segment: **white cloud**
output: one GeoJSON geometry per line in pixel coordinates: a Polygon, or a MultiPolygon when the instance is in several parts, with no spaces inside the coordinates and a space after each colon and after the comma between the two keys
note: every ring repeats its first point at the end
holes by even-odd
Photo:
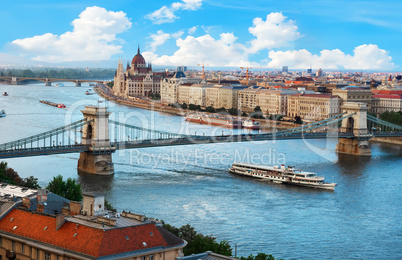
{"type": "Polygon", "coordinates": [[[249,28],[249,32],[256,37],[256,38],[251,41],[250,53],[255,53],[261,50],[266,49],[271,49],[286,46],[291,42],[296,40],[301,37],[300,33],[298,32],[298,28],[293,20],[287,20],[287,17],[281,13],[277,12],[273,12],[267,15],[266,21],[258,17],[253,20],[253,26],[249,28]]]}
{"type": "Polygon", "coordinates": [[[238,66],[240,65],[245,66],[249,65],[247,52],[245,46],[235,42],[237,38],[233,33],[222,33],[219,40],[217,40],[207,34],[199,37],[188,36],[184,39],[179,38],[176,43],[179,49],[171,56],[166,55],[160,56],[152,52],[144,52],[143,56],[154,64],[157,65],[173,65],[186,64],[190,66],[198,64],[203,62],[211,66],[238,66]]]}
{"type": "Polygon", "coordinates": [[[304,69],[312,66],[317,68],[336,69],[373,69],[386,70],[395,68],[392,58],[387,51],[380,49],[377,45],[371,44],[364,44],[354,48],[353,55],[346,54],[339,49],[331,50],[322,50],[319,55],[313,54],[304,49],[300,50],[282,51],[270,51],[268,57],[272,60],[268,63],[268,67],[277,67],[288,66],[297,69],[304,69]]]}
{"type": "Polygon", "coordinates": [[[188,34],[191,35],[195,33],[197,29],[198,26],[194,26],[189,29],[188,30],[188,34]]]}
{"type": "Polygon", "coordinates": [[[158,46],[163,45],[167,40],[171,38],[171,36],[169,33],[165,33],[161,30],[160,30],[155,34],[151,34],[150,37],[153,41],[150,45],[152,53],[153,52],[155,52],[158,46]]]}
{"type": "Polygon", "coordinates": [[[171,23],[175,21],[175,20],[179,18],[175,14],[176,11],[183,10],[190,10],[194,11],[199,9],[202,5],[202,0],[182,0],[182,2],[176,2],[172,3],[170,7],[164,6],[163,6],[159,9],[147,15],[146,14],[146,18],[151,20],[156,24],[171,23]]]}
{"type": "Polygon", "coordinates": [[[78,19],[72,20],[73,30],[60,35],[56,35],[49,33],[28,38],[14,40],[10,45],[17,49],[22,53],[29,55],[34,55],[33,60],[51,62],[75,61],[94,60],[107,60],[113,55],[121,52],[122,46],[113,44],[117,41],[116,35],[125,31],[131,27],[131,23],[124,12],[117,12],[109,11],[100,7],[95,6],[88,7],[80,14],[78,19]]]}
{"type": "Polygon", "coordinates": [[[176,32],[171,34],[172,37],[176,39],[180,38],[184,33],[184,31],[182,30],[180,30],[176,32]]]}

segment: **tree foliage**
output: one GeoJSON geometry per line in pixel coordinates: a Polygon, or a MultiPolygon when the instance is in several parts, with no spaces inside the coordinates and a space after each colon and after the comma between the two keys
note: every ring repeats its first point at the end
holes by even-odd
{"type": "Polygon", "coordinates": [[[189,104],[188,108],[191,110],[201,110],[201,106],[200,105],[190,104],[189,104]]]}
{"type": "Polygon", "coordinates": [[[82,200],[82,196],[81,185],[78,183],[76,183],[75,179],[69,178],[65,181],[63,180],[63,176],[61,175],[57,175],[59,176],[53,177],[53,179],[46,187],[49,191],[61,196],[67,199],[75,201],[80,201],[82,200]]]}
{"type": "Polygon", "coordinates": [[[114,81],[110,81],[112,82],[108,82],[106,85],[111,88],[115,87],[114,86],[114,81]]]}
{"type": "Polygon", "coordinates": [[[295,124],[302,124],[303,122],[300,116],[296,115],[294,119],[295,120],[295,124]]]}
{"type": "Polygon", "coordinates": [[[397,112],[393,111],[386,111],[380,115],[380,119],[381,119],[390,123],[397,124],[402,126],[402,111],[397,112]]]}
{"type": "Polygon", "coordinates": [[[239,110],[235,108],[230,108],[229,110],[228,108],[228,113],[231,115],[236,116],[240,114],[240,110],[239,110]]]}
{"type": "Polygon", "coordinates": [[[17,172],[13,169],[8,167],[8,166],[7,162],[0,162],[0,182],[4,182],[21,186],[34,189],[38,189],[41,187],[38,183],[38,179],[31,176],[27,178],[21,178],[17,172]]]}
{"type": "Polygon", "coordinates": [[[230,256],[232,255],[232,251],[231,247],[227,241],[223,241],[217,242],[216,237],[210,236],[206,236],[197,232],[194,228],[188,224],[178,228],[168,224],[164,224],[163,227],[172,233],[188,242],[188,244],[183,250],[183,254],[188,255],[202,253],[206,251],[212,251],[219,254],[230,256]]]}
{"type": "Polygon", "coordinates": [[[270,254],[268,255],[264,253],[260,253],[255,256],[253,255],[252,254],[246,257],[241,257],[238,259],[243,260],[277,260],[270,254]]]}
{"type": "Polygon", "coordinates": [[[215,109],[211,106],[207,106],[209,107],[206,107],[205,111],[211,113],[215,113],[215,109]]]}
{"type": "Polygon", "coordinates": [[[0,70],[4,75],[20,77],[25,77],[48,78],[73,79],[109,79],[114,77],[115,71],[114,69],[91,69],[87,70],[83,68],[40,68],[38,69],[0,69],[0,70]]]}

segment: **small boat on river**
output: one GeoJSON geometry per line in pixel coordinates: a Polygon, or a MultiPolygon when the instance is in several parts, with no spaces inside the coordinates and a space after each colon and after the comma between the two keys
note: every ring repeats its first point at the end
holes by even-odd
{"type": "Polygon", "coordinates": [[[242,128],[244,128],[254,130],[259,130],[260,128],[260,122],[253,120],[243,120],[242,123],[242,128]]]}
{"type": "Polygon", "coordinates": [[[6,115],[6,114],[5,110],[1,110],[0,113],[0,117],[5,117],[6,115]]]}
{"type": "Polygon", "coordinates": [[[280,183],[296,185],[313,188],[331,190],[335,190],[336,183],[328,183],[324,182],[324,177],[320,176],[318,177],[316,173],[299,170],[291,166],[285,167],[285,165],[277,166],[266,166],[254,164],[246,163],[235,163],[229,168],[229,172],[237,174],[271,181],[276,183],[280,183]]]}
{"type": "Polygon", "coordinates": [[[195,114],[190,114],[185,117],[185,121],[197,123],[210,125],[219,126],[230,128],[241,128],[241,122],[235,118],[229,117],[230,116],[212,115],[207,115],[200,113],[193,113],[195,114]]]}
{"type": "Polygon", "coordinates": [[[10,95],[6,92],[3,92],[2,95],[3,96],[7,96],[10,95]]]}
{"type": "Polygon", "coordinates": [[[66,108],[66,106],[64,104],[60,103],[56,103],[48,101],[42,100],[41,100],[38,102],[48,105],[53,106],[59,108],[66,108]]]}

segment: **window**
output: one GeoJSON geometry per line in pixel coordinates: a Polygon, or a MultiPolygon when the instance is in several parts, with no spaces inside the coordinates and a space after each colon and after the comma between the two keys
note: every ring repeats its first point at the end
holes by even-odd
{"type": "Polygon", "coordinates": [[[24,254],[25,252],[24,244],[21,244],[21,253],[24,254]]]}
{"type": "Polygon", "coordinates": [[[15,251],[15,241],[12,241],[12,249],[11,247],[12,251],[15,251]]]}
{"type": "Polygon", "coordinates": [[[146,260],[146,257],[145,256],[141,256],[141,260],[146,260]]]}
{"type": "Polygon", "coordinates": [[[154,260],[154,255],[150,255],[149,258],[149,260],[154,260]]]}
{"type": "Polygon", "coordinates": [[[50,260],[51,258],[50,257],[50,253],[49,252],[45,252],[45,260],[50,260]]]}
{"type": "Polygon", "coordinates": [[[38,248],[37,250],[36,248],[36,259],[41,259],[39,257],[39,253],[40,253],[38,248]]]}
{"type": "Polygon", "coordinates": [[[2,237],[0,235],[0,246],[2,246],[2,237]]]}

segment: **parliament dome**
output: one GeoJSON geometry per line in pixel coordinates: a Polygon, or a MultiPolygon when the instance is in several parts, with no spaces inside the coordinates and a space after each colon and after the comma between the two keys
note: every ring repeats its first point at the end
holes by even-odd
{"type": "Polygon", "coordinates": [[[136,55],[133,58],[131,64],[133,65],[137,65],[135,66],[141,65],[145,66],[146,64],[144,57],[140,54],[140,50],[138,46],[138,51],[136,55]]]}

